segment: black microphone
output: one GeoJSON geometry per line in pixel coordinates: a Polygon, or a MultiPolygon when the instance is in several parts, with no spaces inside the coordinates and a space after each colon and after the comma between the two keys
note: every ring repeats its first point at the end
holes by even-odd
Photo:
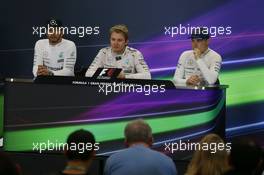
{"type": "Polygon", "coordinates": [[[115,57],[116,61],[118,61],[122,59],[122,57],[121,56],[117,56],[115,57]]]}

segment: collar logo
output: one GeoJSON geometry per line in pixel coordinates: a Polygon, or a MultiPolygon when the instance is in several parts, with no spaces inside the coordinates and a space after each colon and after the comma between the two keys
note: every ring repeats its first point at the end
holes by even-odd
{"type": "Polygon", "coordinates": [[[191,66],[194,65],[194,61],[191,59],[190,58],[187,62],[187,64],[191,66]]]}

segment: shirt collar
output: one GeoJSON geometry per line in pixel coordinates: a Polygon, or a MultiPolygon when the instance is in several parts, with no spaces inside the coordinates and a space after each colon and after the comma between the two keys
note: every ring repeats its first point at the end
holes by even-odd
{"type": "Polygon", "coordinates": [[[142,147],[140,148],[144,147],[142,148],[147,148],[144,143],[136,143],[130,146],[131,147],[142,147]]]}
{"type": "Polygon", "coordinates": [[[111,53],[113,57],[119,56],[123,57],[121,56],[124,56],[127,51],[128,47],[129,46],[125,46],[124,52],[121,54],[117,54],[112,51],[112,47],[111,49],[111,53]]]}
{"type": "Polygon", "coordinates": [[[208,48],[202,55],[201,53],[201,57],[204,57],[210,50],[209,46],[208,48]]]}
{"type": "Polygon", "coordinates": [[[50,46],[57,47],[61,45],[63,43],[64,39],[62,38],[61,42],[57,43],[58,44],[53,45],[49,43],[50,46]]]}

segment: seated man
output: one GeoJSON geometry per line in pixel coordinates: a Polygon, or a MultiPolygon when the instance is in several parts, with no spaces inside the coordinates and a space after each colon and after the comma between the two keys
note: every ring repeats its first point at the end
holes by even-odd
{"type": "Polygon", "coordinates": [[[182,53],[179,59],[178,63],[173,80],[174,80],[176,84],[180,84],[195,85],[205,84],[210,85],[218,83],[218,77],[221,66],[222,59],[220,55],[208,47],[209,43],[209,34],[205,34],[206,32],[204,28],[199,28],[192,33],[191,37],[193,50],[189,50],[182,53]]]}
{"type": "Polygon", "coordinates": [[[136,120],[127,124],[125,128],[125,142],[128,148],[121,151],[112,155],[107,159],[104,171],[104,175],[177,175],[176,167],[171,159],[165,155],[159,152],[150,149],[153,141],[152,132],[150,126],[142,120],[136,120]]]}
{"type": "Polygon", "coordinates": [[[47,25],[47,31],[48,31],[47,35],[48,39],[42,39],[37,41],[35,45],[34,55],[33,72],[34,77],[42,75],[43,76],[53,75],[58,76],[74,76],[74,68],[76,60],[76,47],[74,42],[64,39],[63,38],[63,31],[62,24],[59,20],[51,19],[47,25]]]}
{"type": "Polygon", "coordinates": [[[92,77],[95,72],[96,72],[97,68],[121,68],[122,71],[117,78],[143,79],[151,79],[151,75],[148,67],[144,60],[142,54],[137,50],[133,48],[127,46],[128,42],[128,28],[124,25],[115,25],[110,30],[110,43],[111,47],[108,47],[101,49],[88,69],[86,73],[86,77],[92,77]]]}

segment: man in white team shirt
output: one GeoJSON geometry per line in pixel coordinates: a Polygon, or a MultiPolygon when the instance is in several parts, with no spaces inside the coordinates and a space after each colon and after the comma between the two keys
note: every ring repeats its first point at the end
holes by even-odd
{"type": "Polygon", "coordinates": [[[42,39],[37,41],[35,45],[34,54],[33,73],[34,77],[39,76],[53,76],[51,75],[58,76],[74,76],[74,68],[76,60],[76,47],[74,42],[64,39],[63,38],[63,32],[62,23],[58,20],[52,19],[48,22],[47,29],[48,33],[47,34],[47,39],[42,39]]]}
{"type": "Polygon", "coordinates": [[[114,25],[110,30],[110,43],[111,47],[108,47],[101,49],[88,69],[86,73],[86,77],[92,77],[98,68],[121,68],[122,70],[118,77],[118,78],[139,79],[151,79],[151,75],[148,66],[144,60],[143,56],[142,56],[141,52],[136,49],[127,46],[128,42],[128,28],[124,25],[114,25]]]}
{"type": "Polygon", "coordinates": [[[179,59],[174,76],[173,80],[174,80],[176,84],[195,85],[202,85],[200,84],[210,85],[219,83],[218,81],[218,77],[221,66],[222,59],[220,55],[208,47],[209,43],[209,39],[210,37],[207,31],[203,28],[199,28],[192,32],[191,38],[192,42],[192,46],[193,50],[189,50],[182,53],[179,59]]]}

